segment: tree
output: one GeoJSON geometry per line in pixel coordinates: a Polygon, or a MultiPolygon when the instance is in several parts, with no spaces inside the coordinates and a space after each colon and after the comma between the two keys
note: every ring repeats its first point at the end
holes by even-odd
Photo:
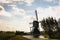
{"type": "Polygon", "coordinates": [[[41,22],[41,25],[44,30],[49,36],[51,39],[54,35],[54,32],[58,30],[58,23],[55,18],[54,20],[53,17],[49,17],[45,19],[44,18],[41,22]]]}

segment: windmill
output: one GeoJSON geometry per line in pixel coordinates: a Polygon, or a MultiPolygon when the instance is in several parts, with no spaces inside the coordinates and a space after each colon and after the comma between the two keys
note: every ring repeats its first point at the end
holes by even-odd
{"type": "Polygon", "coordinates": [[[32,33],[33,37],[37,37],[36,38],[40,36],[39,25],[38,19],[37,10],[35,10],[36,20],[34,20],[32,24],[33,24],[32,31],[32,33]]]}

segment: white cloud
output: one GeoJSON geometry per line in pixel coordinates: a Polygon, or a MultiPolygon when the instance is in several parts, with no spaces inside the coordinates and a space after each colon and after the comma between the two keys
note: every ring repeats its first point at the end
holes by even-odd
{"type": "Polygon", "coordinates": [[[4,20],[0,20],[0,31],[16,31],[16,30],[15,26],[11,26],[10,23],[12,22],[4,20]]]}
{"type": "Polygon", "coordinates": [[[26,16],[25,16],[20,20],[14,20],[9,23],[9,26],[16,28],[15,30],[23,31],[26,32],[30,32],[30,27],[33,27],[31,26],[33,25],[28,23],[32,23],[33,19],[30,19],[33,17],[28,15],[26,16]]]}
{"type": "Polygon", "coordinates": [[[12,7],[12,11],[10,11],[16,15],[24,16],[26,13],[27,12],[23,9],[20,9],[16,7],[12,7]]]}
{"type": "Polygon", "coordinates": [[[25,4],[25,3],[30,6],[30,4],[31,6],[34,1],[35,0],[33,0],[0,0],[0,3],[14,3],[25,4]]]}
{"type": "Polygon", "coordinates": [[[32,23],[33,19],[31,19],[32,16],[27,15],[29,16],[24,16],[20,22],[20,26],[22,27],[23,31],[28,32],[30,32],[30,27],[32,27],[32,25],[28,23],[32,23]]]}
{"type": "Polygon", "coordinates": [[[51,2],[55,0],[53,0],[44,0],[42,1],[51,2]]]}
{"type": "Polygon", "coordinates": [[[0,15],[10,17],[12,17],[11,13],[10,13],[6,11],[5,10],[1,5],[0,8],[0,15]]]}
{"type": "Polygon", "coordinates": [[[35,0],[28,0],[24,1],[26,2],[28,6],[31,6],[34,1],[35,0]]]}
{"type": "Polygon", "coordinates": [[[12,3],[12,1],[8,0],[0,0],[0,3],[12,3]]]}
{"type": "Polygon", "coordinates": [[[40,20],[44,18],[46,18],[50,16],[50,17],[53,16],[51,17],[56,17],[58,19],[60,17],[60,13],[59,9],[60,11],[60,6],[53,6],[55,7],[50,7],[46,8],[38,7],[37,9],[39,17],[39,21],[40,20]]]}
{"type": "MultiPolygon", "coordinates": [[[[0,30],[7,31],[16,31],[17,30],[29,32],[30,30],[29,26],[30,28],[29,23],[29,21],[28,21],[30,17],[29,15],[28,17],[26,16],[25,18],[26,13],[24,9],[18,9],[18,8],[14,6],[12,9],[13,11],[12,12],[16,15],[24,16],[24,18],[23,18],[20,20],[17,19],[15,20],[8,21],[4,20],[0,20],[1,22],[0,21],[1,26],[0,24],[1,28],[0,26],[1,29],[0,30]],[[28,20],[27,21],[27,19],[28,19],[28,20]],[[13,30],[13,28],[14,28],[14,29],[13,30]]],[[[11,17],[11,14],[5,11],[5,10],[1,5],[0,9],[1,7],[0,11],[0,15],[4,16],[11,17]]]]}
{"type": "Polygon", "coordinates": [[[16,5],[12,4],[7,6],[13,7],[16,7],[16,5]]]}

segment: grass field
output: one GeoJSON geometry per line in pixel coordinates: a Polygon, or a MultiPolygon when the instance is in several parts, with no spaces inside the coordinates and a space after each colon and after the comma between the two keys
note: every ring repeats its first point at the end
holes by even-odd
{"type": "Polygon", "coordinates": [[[50,39],[44,38],[46,39],[40,38],[35,38],[29,39],[22,36],[24,35],[16,35],[13,33],[0,33],[0,40],[60,40],[60,39],[50,39]]]}
{"type": "Polygon", "coordinates": [[[15,33],[0,33],[0,40],[31,40],[29,39],[28,39],[24,37],[21,35],[15,35],[15,33]]]}
{"type": "Polygon", "coordinates": [[[31,40],[29,39],[28,39],[20,35],[16,35],[15,37],[10,38],[10,40],[31,40]]]}
{"type": "Polygon", "coordinates": [[[16,35],[13,33],[0,33],[0,37],[12,37],[16,35]]]}

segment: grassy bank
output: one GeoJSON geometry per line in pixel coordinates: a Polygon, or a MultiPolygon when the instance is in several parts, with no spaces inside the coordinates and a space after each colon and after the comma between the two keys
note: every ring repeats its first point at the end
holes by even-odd
{"type": "Polygon", "coordinates": [[[10,38],[10,40],[31,40],[24,37],[21,35],[17,35],[14,37],[10,38]]]}
{"type": "MultiPolygon", "coordinates": [[[[44,38],[46,39],[42,38],[33,38],[29,39],[22,36],[24,35],[15,35],[15,33],[0,33],[0,40],[60,40],[60,39],[54,39],[44,38]]],[[[46,36],[46,35],[45,34],[45,36],[46,36]]]]}
{"type": "Polygon", "coordinates": [[[0,40],[31,40],[24,37],[22,36],[24,35],[15,35],[15,33],[0,33],[0,40]]]}
{"type": "Polygon", "coordinates": [[[13,33],[0,33],[0,38],[3,37],[12,37],[16,35],[13,33]]]}

